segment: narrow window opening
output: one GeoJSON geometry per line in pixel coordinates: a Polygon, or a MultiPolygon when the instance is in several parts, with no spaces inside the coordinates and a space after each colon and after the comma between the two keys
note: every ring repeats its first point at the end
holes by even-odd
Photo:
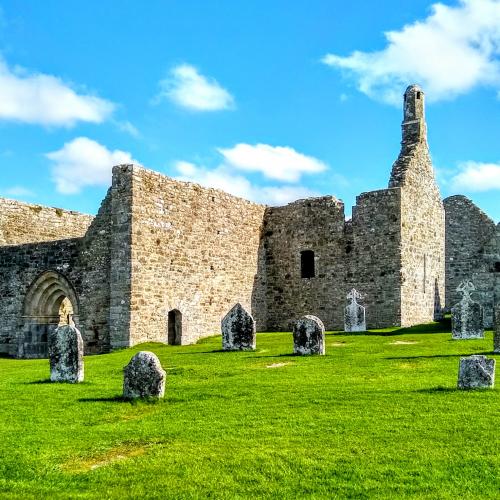
{"type": "Polygon", "coordinates": [[[424,255],[423,272],[423,292],[425,295],[426,291],[426,287],[427,273],[427,255],[424,255]]]}
{"type": "Polygon", "coordinates": [[[421,98],[421,93],[419,90],[416,95],[416,98],[419,99],[421,98]]]}
{"type": "Polygon", "coordinates": [[[301,252],[301,278],[315,278],[315,256],[314,251],[310,250],[306,250],[301,252]]]}
{"type": "Polygon", "coordinates": [[[499,272],[500,274],[500,262],[495,262],[494,267],[495,272],[499,272]]]}

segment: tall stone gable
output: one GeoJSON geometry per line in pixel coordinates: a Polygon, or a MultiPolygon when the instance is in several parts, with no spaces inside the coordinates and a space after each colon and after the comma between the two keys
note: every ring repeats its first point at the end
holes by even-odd
{"type": "Polygon", "coordinates": [[[425,119],[425,94],[417,85],[411,85],[404,94],[404,117],[402,125],[402,139],[400,155],[393,165],[389,187],[401,187],[401,325],[410,325],[429,321],[439,314],[445,303],[445,215],[442,201],[435,178],[427,142],[427,129],[425,119]]]}

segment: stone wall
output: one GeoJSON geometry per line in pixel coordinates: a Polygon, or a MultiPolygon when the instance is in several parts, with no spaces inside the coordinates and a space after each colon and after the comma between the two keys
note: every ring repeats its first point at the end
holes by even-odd
{"type": "Polygon", "coordinates": [[[92,216],[56,208],[24,203],[18,201],[0,198],[0,246],[49,241],[72,238],[82,237],[93,220],[92,216]]]}
{"type": "Polygon", "coordinates": [[[168,317],[170,311],[178,311],[182,317],[182,344],[191,343],[202,337],[220,332],[220,320],[237,301],[250,310],[257,267],[261,228],[265,207],[240,199],[218,190],[203,188],[199,185],[176,181],[163,175],[135,166],[125,166],[120,169],[121,182],[131,186],[131,218],[123,214],[124,228],[128,223],[131,230],[130,261],[131,265],[130,326],[130,344],[152,341],[166,342],[168,338],[168,317]]]}
{"type": "Polygon", "coordinates": [[[264,280],[259,287],[261,295],[256,297],[258,306],[254,307],[258,328],[270,331],[290,330],[292,322],[303,315],[311,314],[321,318],[327,329],[336,329],[343,328],[343,308],[345,303],[344,236],[344,206],[342,202],[330,196],[296,201],[286,206],[269,208],[265,212],[262,246],[263,252],[259,275],[264,280]],[[315,277],[303,278],[301,272],[301,251],[314,251],[315,277]]]}
{"type": "MultiPolygon", "coordinates": [[[[461,296],[456,289],[463,280],[472,280],[478,289],[488,288],[489,282],[489,271],[485,268],[484,251],[487,244],[493,241],[496,229],[494,222],[470,200],[464,196],[458,195],[444,199],[446,219],[446,291],[447,296],[446,305],[448,310],[459,301],[461,296]],[[473,278],[478,272],[484,275],[482,279],[473,278]]],[[[476,295],[477,299],[483,300],[476,295]]],[[[490,264],[494,266],[494,261],[490,264]]]]}
{"type": "MultiPolygon", "coordinates": [[[[109,192],[95,218],[70,212],[65,223],[69,233],[80,233],[84,225],[82,221],[91,222],[84,237],[37,242],[37,238],[55,236],[57,230],[49,227],[50,216],[45,216],[46,228],[45,234],[42,229],[33,231],[33,243],[0,246],[0,315],[2,319],[0,329],[0,352],[26,357],[37,357],[44,354],[46,347],[41,339],[45,338],[56,320],[54,307],[66,296],[71,299],[75,314],[74,321],[82,333],[87,353],[107,352],[110,348],[109,325],[111,238],[113,227],[111,223],[111,192],[109,192]],[[75,221],[75,226],[71,227],[71,221],[75,221]]],[[[35,210],[30,224],[31,209],[28,205],[23,212],[23,223],[33,225],[39,223],[42,214],[53,214],[53,209],[35,210]]],[[[16,234],[19,218],[15,218],[15,225],[8,231],[16,234]]],[[[9,241],[26,238],[30,235],[21,233],[9,241]]]]}
{"type": "Polygon", "coordinates": [[[393,188],[360,194],[353,209],[352,228],[345,233],[350,235],[346,242],[345,254],[346,282],[342,299],[345,305],[345,295],[349,289],[356,288],[365,299],[361,302],[366,308],[366,320],[368,328],[381,328],[401,324],[401,279],[400,275],[401,257],[400,251],[401,237],[401,189],[393,188]]]}
{"type": "Polygon", "coordinates": [[[410,86],[405,93],[401,152],[392,169],[389,187],[401,187],[401,326],[407,326],[428,322],[440,318],[445,304],[445,214],[428,149],[426,133],[424,92],[417,86],[410,86]]]}

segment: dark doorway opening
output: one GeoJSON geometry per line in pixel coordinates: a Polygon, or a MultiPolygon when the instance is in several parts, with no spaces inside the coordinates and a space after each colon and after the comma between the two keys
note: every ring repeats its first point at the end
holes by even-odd
{"type": "Polygon", "coordinates": [[[168,345],[181,345],[182,335],[182,314],[179,310],[175,309],[168,312],[168,345]]]}
{"type": "Polygon", "coordinates": [[[310,250],[306,250],[301,252],[301,278],[315,278],[315,256],[314,251],[310,250]]]}

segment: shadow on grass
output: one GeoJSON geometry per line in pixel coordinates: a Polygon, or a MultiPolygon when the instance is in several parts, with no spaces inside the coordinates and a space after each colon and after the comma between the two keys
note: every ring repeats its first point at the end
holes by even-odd
{"type": "Polygon", "coordinates": [[[446,358],[451,358],[468,357],[474,355],[491,355],[495,353],[492,350],[487,352],[468,353],[462,354],[447,354],[425,355],[409,356],[391,357],[387,357],[384,359],[397,360],[402,360],[423,359],[446,358]]]}
{"type": "Polygon", "coordinates": [[[222,349],[214,349],[216,350],[207,351],[187,352],[180,352],[175,354],[184,355],[193,355],[206,354],[217,353],[234,352],[238,352],[236,351],[225,351],[222,349]]]}
{"type": "Polygon", "coordinates": [[[455,387],[448,387],[439,386],[435,387],[417,390],[414,392],[421,393],[432,394],[439,393],[443,393],[458,392],[459,390],[455,387]]]}
{"type": "Polygon", "coordinates": [[[25,384],[30,385],[48,384],[52,384],[55,383],[50,380],[50,378],[48,378],[46,379],[37,380],[35,381],[25,382],[25,384]]]}
{"type": "Polygon", "coordinates": [[[409,327],[405,327],[376,330],[368,330],[364,332],[336,332],[332,335],[347,336],[382,336],[386,337],[410,334],[421,334],[444,333],[451,333],[451,323],[447,321],[437,322],[409,327]]]}
{"type": "Polygon", "coordinates": [[[85,398],[81,398],[77,400],[80,402],[113,402],[117,403],[124,402],[129,402],[132,400],[126,399],[120,395],[121,396],[107,397],[85,398]]]}
{"type": "MultiPolygon", "coordinates": [[[[252,356],[248,356],[248,358],[256,359],[265,358],[275,358],[294,357],[300,357],[300,355],[293,353],[286,353],[282,354],[270,355],[252,356]]],[[[306,357],[310,357],[308,356],[303,356],[306,357]]],[[[316,355],[311,355],[314,356],[316,355]]]]}

